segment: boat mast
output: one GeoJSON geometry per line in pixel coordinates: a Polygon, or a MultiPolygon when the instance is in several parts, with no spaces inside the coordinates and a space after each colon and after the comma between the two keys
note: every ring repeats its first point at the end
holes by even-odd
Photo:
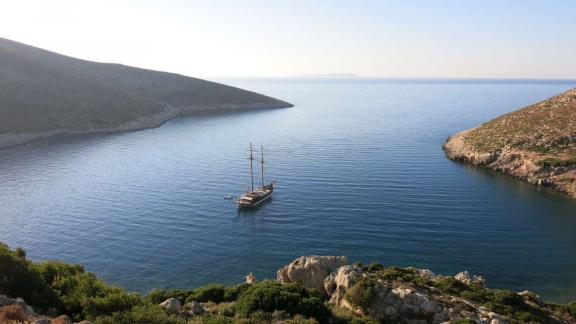
{"type": "Polygon", "coordinates": [[[260,160],[261,166],[261,182],[262,190],[264,187],[264,158],[263,147],[261,144],[261,162],[260,160]]]}
{"type": "Polygon", "coordinates": [[[254,160],[253,156],[252,143],[250,143],[250,156],[249,158],[250,162],[250,166],[251,184],[251,191],[254,191],[254,185],[253,168],[253,160],[254,160]]]}

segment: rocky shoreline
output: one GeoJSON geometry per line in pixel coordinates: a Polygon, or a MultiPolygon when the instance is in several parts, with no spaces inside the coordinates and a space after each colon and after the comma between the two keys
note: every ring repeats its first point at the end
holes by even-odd
{"type": "MultiPolygon", "coordinates": [[[[387,267],[377,263],[366,265],[359,263],[349,264],[345,256],[302,256],[277,271],[276,280],[258,281],[252,273],[246,276],[245,283],[228,287],[214,284],[190,290],[155,290],[144,297],[124,292],[120,288],[109,287],[93,296],[92,287],[105,285],[78,266],[58,262],[38,263],[42,276],[55,280],[51,287],[58,290],[62,300],[58,310],[44,305],[28,305],[24,299],[1,296],[10,292],[0,281],[0,323],[68,324],[133,323],[307,323],[407,323],[411,324],[452,323],[502,324],[507,323],[576,323],[576,302],[565,305],[547,303],[531,291],[516,292],[486,288],[486,279],[464,271],[452,276],[438,275],[427,269],[387,267]],[[44,316],[35,312],[36,308],[48,310],[53,316],[44,316]],[[83,277],[92,284],[86,285],[78,281],[83,277]]],[[[11,256],[14,264],[25,262],[23,250],[4,250],[4,256],[11,256]]],[[[0,272],[8,281],[22,274],[4,273],[0,266],[0,272]]],[[[38,298],[39,291],[33,291],[29,298],[38,298]]],[[[27,283],[32,278],[30,273],[27,278],[19,278],[27,283]]],[[[26,287],[12,286],[12,290],[22,290],[26,287]]]]}
{"type": "Polygon", "coordinates": [[[576,112],[576,88],[528,107],[502,116],[476,127],[458,133],[448,138],[443,147],[447,157],[455,161],[464,162],[476,166],[494,170],[531,184],[550,188],[576,199],[576,130],[572,117],[576,112]]]}
{"type": "Polygon", "coordinates": [[[538,165],[540,161],[553,157],[528,151],[520,150],[509,147],[505,147],[501,149],[490,152],[481,152],[477,150],[471,145],[466,142],[466,137],[474,128],[452,135],[442,147],[449,159],[460,162],[464,162],[475,166],[490,169],[534,185],[553,189],[558,192],[564,193],[573,198],[576,198],[576,170],[572,167],[560,166],[558,167],[538,165]]]}
{"type": "Polygon", "coordinates": [[[145,130],[159,127],[176,118],[183,116],[190,117],[200,113],[213,112],[235,112],[271,109],[288,108],[293,106],[290,104],[283,104],[275,105],[259,103],[251,104],[231,104],[213,107],[209,106],[199,106],[179,108],[173,107],[166,107],[162,112],[149,116],[142,116],[132,121],[113,127],[99,127],[95,125],[87,129],[80,130],[58,129],[44,132],[30,133],[0,133],[0,149],[5,149],[30,143],[37,140],[63,134],[84,134],[115,133],[145,130]]]}

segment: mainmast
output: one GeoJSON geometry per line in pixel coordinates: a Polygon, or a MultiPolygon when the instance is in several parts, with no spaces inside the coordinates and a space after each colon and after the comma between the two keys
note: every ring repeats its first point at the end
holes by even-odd
{"type": "Polygon", "coordinates": [[[264,158],[263,147],[261,144],[261,162],[260,160],[261,166],[261,184],[262,190],[264,187],[264,158]]]}
{"type": "Polygon", "coordinates": [[[250,156],[249,158],[250,162],[250,166],[251,184],[251,191],[254,191],[254,185],[253,168],[253,160],[254,160],[253,156],[252,143],[250,143],[250,156]]]}

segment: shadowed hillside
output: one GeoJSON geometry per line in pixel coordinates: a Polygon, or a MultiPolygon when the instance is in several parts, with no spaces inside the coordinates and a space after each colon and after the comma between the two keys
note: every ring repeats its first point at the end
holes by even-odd
{"type": "MultiPolygon", "coordinates": [[[[72,58],[12,41],[0,38],[0,136],[10,134],[73,131],[107,131],[135,129],[157,126],[179,114],[201,110],[267,108],[290,107],[289,103],[252,92],[216,83],[175,74],[135,68],[118,64],[98,63],[72,58]]],[[[4,143],[12,141],[4,139],[4,143]]]]}

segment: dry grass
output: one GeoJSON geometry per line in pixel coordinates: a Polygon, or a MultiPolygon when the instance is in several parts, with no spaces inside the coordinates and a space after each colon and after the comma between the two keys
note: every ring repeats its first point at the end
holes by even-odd
{"type": "Polygon", "coordinates": [[[560,158],[569,158],[576,155],[576,88],[541,102],[496,118],[478,127],[469,133],[465,140],[477,150],[481,152],[491,152],[505,147],[556,156],[560,158]]]}

